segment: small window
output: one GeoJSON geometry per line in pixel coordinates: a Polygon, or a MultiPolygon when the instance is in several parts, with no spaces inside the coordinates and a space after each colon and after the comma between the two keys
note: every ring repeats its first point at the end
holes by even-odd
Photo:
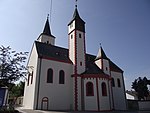
{"type": "Polygon", "coordinates": [[[49,44],[49,41],[45,42],[48,44],[49,44]]]}
{"type": "Polygon", "coordinates": [[[73,35],[71,35],[71,39],[73,39],[73,35]]]}
{"type": "Polygon", "coordinates": [[[102,96],[107,96],[107,91],[106,84],[104,82],[101,84],[102,92],[102,96]]]}
{"type": "Polygon", "coordinates": [[[120,80],[121,79],[117,79],[118,88],[119,87],[121,87],[120,80]]]}
{"type": "Polygon", "coordinates": [[[82,62],[80,62],[80,66],[82,66],[82,62]]]}
{"type": "Polygon", "coordinates": [[[79,32],[79,38],[82,38],[81,34],[79,32]]]}
{"type": "Polygon", "coordinates": [[[63,70],[62,69],[59,73],[59,84],[64,84],[65,82],[65,74],[63,70]]]}
{"type": "Polygon", "coordinates": [[[71,23],[70,28],[74,27],[73,26],[73,23],[71,23]]]}
{"type": "Polygon", "coordinates": [[[106,68],[106,72],[108,70],[107,66],[106,68]]]}
{"type": "Polygon", "coordinates": [[[47,74],[47,83],[53,83],[53,71],[50,67],[50,69],[48,69],[47,74]]]}
{"type": "Polygon", "coordinates": [[[33,82],[33,70],[31,74],[29,71],[28,76],[27,86],[28,86],[31,79],[31,85],[33,82]]]}
{"type": "Polygon", "coordinates": [[[86,85],[86,96],[94,96],[94,92],[93,83],[92,82],[88,82],[86,85]]]}
{"type": "Polygon", "coordinates": [[[113,77],[111,81],[112,87],[115,87],[115,82],[113,77]]]}

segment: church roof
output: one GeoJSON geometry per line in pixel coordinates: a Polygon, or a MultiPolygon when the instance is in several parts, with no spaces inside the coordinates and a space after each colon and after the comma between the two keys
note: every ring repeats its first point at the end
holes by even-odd
{"type": "Polygon", "coordinates": [[[68,49],[63,48],[56,46],[40,42],[35,41],[36,49],[37,47],[37,52],[40,58],[41,57],[48,58],[52,58],[52,59],[60,61],[69,62],[71,63],[71,61],[68,56],[68,49]]]}
{"type": "Polygon", "coordinates": [[[84,24],[86,23],[80,18],[77,8],[76,7],[72,18],[73,19],[69,22],[68,26],[69,25],[75,20],[79,20],[77,21],[80,22],[84,24]]]}
{"type": "Polygon", "coordinates": [[[47,17],[47,19],[44,27],[44,29],[42,34],[54,37],[51,33],[51,31],[49,21],[47,17]]]}
{"type": "Polygon", "coordinates": [[[108,59],[102,47],[100,47],[100,48],[97,55],[96,60],[101,59],[108,59]]]}
{"type": "Polygon", "coordinates": [[[123,73],[123,70],[120,68],[110,60],[109,59],[110,65],[110,70],[112,71],[119,72],[123,73]]]}
{"type": "MultiPolygon", "coordinates": [[[[37,47],[37,52],[39,57],[49,58],[54,60],[66,62],[72,63],[72,62],[69,58],[69,50],[64,48],[48,44],[36,41],[35,40],[36,49],[37,47]]],[[[104,74],[104,72],[94,63],[96,58],[96,56],[90,54],[86,54],[86,71],[82,74],[104,74]]],[[[124,72],[121,69],[110,60],[109,59],[110,63],[110,69],[111,71],[120,72],[124,72]]]]}

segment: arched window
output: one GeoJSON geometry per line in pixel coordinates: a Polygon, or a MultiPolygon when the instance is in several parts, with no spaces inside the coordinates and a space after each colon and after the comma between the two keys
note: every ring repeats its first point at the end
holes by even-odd
{"type": "Polygon", "coordinates": [[[92,82],[88,82],[86,85],[86,96],[94,96],[94,92],[93,83],[92,82]]]}
{"type": "Polygon", "coordinates": [[[47,83],[53,83],[53,71],[50,67],[47,72],[47,83]]]}
{"type": "Polygon", "coordinates": [[[63,70],[60,70],[59,73],[59,84],[64,84],[65,82],[65,74],[63,70]]]}
{"type": "Polygon", "coordinates": [[[117,79],[118,88],[119,87],[121,87],[120,80],[121,79],[117,79]]]}
{"type": "Polygon", "coordinates": [[[107,96],[107,92],[106,83],[103,82],[101,85],[102,91],[102,96],[107,96]]]}
{"type": "Polygon", "coordinates": [[[112,87],[115,87],[115,82],[113,77],[111,80],[112,87]]]}

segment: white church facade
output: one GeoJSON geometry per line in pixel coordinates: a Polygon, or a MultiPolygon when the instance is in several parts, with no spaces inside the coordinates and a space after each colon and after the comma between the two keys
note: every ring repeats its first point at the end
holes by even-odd
{"type": "Polygon", "coordinates": [[[87,111],[98,111],[121,110],[126,110],[126,104],[125,87],[124,82],[123,71],[107,57],[102,47],[101,46],[97,55],[97,56],[86,53],[86,48],[85,39],[86,41],[85,32],[85,23],[80,17],[76,6],[73,16],[72,20],[68,23],[68,49],[60,47],[55,45],[55,37],[51,33],[49,22],[47,18],[43,32],[34,43],[29,57],[28,64],[27,63],[29,73],[27,77],[28,78],[25,85],[24,98],[24,103],[23,101],[24,108],[29,109],[52,110],[64,110],[87,111]]]}

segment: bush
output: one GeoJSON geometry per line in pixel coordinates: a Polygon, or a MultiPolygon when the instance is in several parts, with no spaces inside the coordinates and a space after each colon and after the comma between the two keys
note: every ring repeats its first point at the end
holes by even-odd
{"type": "Polygon", "coordinates": [[[17,110],[5,109],[0,109],[0,113],[19,113],[19,111],[17,110]]]}

